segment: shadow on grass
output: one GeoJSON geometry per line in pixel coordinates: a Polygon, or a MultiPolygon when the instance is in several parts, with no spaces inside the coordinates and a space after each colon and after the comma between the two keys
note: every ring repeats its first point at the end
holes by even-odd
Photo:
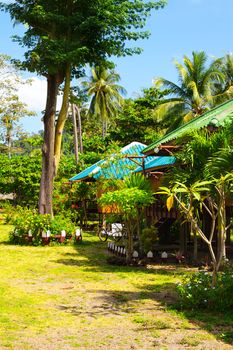
{"type": "MultiPolygon", "coordinates": [[[[175,291],[175,283],[169,283],[165,281],[161,283],[156,283],[156,280],[147,284],[143,283],[143,285],[136,281],[133,286],[137,288],[137,291],[129,291],[117,290],[111,291],[102,289],[100,290],[86,290],[96,299],[96,303],[87,310],[83,310],[82,305],[59,305],[58,309],[77,315],[88,315],[95,318],[101,315],[105,316],[113,314],[134,314],[138,312],[138,308],[143,301],[150,300],[156,302],[146,306],[148,311],[166,310],[172,314],[174,313],[190,322],[192,329],[203,329],[214,335],[218,339],[223,341],[228,344],[233,344],[233,316],[231,312],[222,314],[209,312],[203,310],[193,311],[180,309],[179,305],[175,304],[177,301],[175,291]],[[156,310],[152,309],[156,307],[156,310]]],[[[127,279],[127,273],[142,274],[145,283],[147,280],[147,276],[152,275],[163,276],[180,276],[184,273],[185,269],[181,270],[177,265],[160,267],[155,269],[148,269],[145,267],[123,266],[111,265],[107,263],[108,253],[106,247],[106,243],[99,242],[97,237],[88,233],[80,243],[74,245],[72,250],[64,251],[62,258],[55,260],[56,264],[78,267],[82,267],[83,271],[91,274],[98,273],[119,273],[119,277],[123,275],[127,279]]],[[[4,235],[4,239],[0,243],[2,245],[12,245],[4,235]]],[[[59,250],[59,246],[55,247],[59,250]]]]}
{"type": "Polygon", "coordinates": [[[82,267],[82,271],[86,269],[88,273],[106,273],[110,272],[115,273],[113,272],[127,273],[134,272],[132,273],[150,274],[154,275],[155,274],[167,276],[167,275],[174,276],[180,276],[184,274],[184,271],[180,271],[176,266],[172,267],[170,266],[165,266],[155,270],[149,269],[145,266],[136,265],[134,266],[120,265],[108,263],[108,257],[111,257],[107,250],[107,249],[100,253],[96,253],[93,255],[89,252],[85,255],[83,251],[79,251],[79,254],[75,253],[68,253],[63,254],[64,258],[62,259],[52,260],[59,264],[63,264],[67,266],[74,266],[74,265],[82,267]]]}
{"type": "MultiPolygon", "coordinates": [[[[156,310],[167,310],[168,313],[175,314],[182,319],[185,319],[192,325],[187,328],[195,330],[202,329],[212,334],[219,340],[231,345],[233,344],[233,316],[231,312],[227,313],[216,313],[203,310],[194,311],[190,310],[181,310],[178,302],[175,283],[169,283],[165,282],[160,284],[153,283],[145,285],[136,285],[138,292],[117,290],[112,291],[106,290],[89,290],[88,293],[93,293],[93,297],[97,298],[97,305],[92,307],[87,313],[86,309],[84,313],[94,318],[100,315],[105,316],[112,314],[122,315],[123,314],[133,314],[137,312],[137,305],[144,300],[152,300],[157,303],[156,310]]],[[[78,253],[65,253],[64,258],[56,261],[56,263],[73,266],[82,266],[83,271],[90,273],[132,273],[147,275],[151,274],[161,276],[182,276],[185,272],[185,268],[181,269],[178,265],[159,267],[155,269],[147,269],[146,267],[124,266],[111,265],[106,262],[109,254],[106,248],[106,243],[98,242],[97,238],[90,235],[88,240],[74,246],[78,253]],[[84,260],[80,259],[84,256],[84,260]]],[[[84,312],[79,306],[60,306],[60,308],[67,312],[81,316],[84,312]]],[[[153,312],[154,303],[150,307],[153,312]]]]}
{"type": "MultiPolygon", "coordinates": [[[[135,292],[118,290],[111,291],[109,290],[86,290],[85,292],[91,295],[91,299],[94,300],[94,305],[91,306],[90,310],[84,309],[79,305],[59,305],[58,308],[67,312],[80,316],[86,316],[97,318],[100,316],[118,315],[131,314],[138,313],[138,302],[148,299],[154,300],[158,298],[156,298],[156,293],[147,290],[143,290],[135,292]]],[[[158,309],[164,310],[164,306],[158,303],[156,310],[160,310],[158,309]]],[[[152,306],[146,308],[147,312],[154,311],[154,307],[152,306]]],[[[164,287],[171,288],[171,284],[167,283],[164,287]]]]}
{"type": "Polygon", "coordinates": [[[189,310],[181,309],[178,303],[168,305],[168,310],[175,311],[179,316],[179,314],[186,318],[190,322],[197,325],[201,328],[205,330],[214,335],[217,339],[222,341],[228,344],[233,345],[233,318],[232,311],[222,313],[218,312],[213,312],[205,310],[189,310]]]}

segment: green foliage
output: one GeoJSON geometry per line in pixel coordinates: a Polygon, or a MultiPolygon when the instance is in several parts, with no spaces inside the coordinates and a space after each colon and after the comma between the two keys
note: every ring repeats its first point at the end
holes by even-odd
{"type": "Polygon", "coordinates": [[[75,199],[80,201],[81,200],[88,199],[92,200],[95,199],[96,195],[96,183],[92,183],[80,182],[79,183],[75,183],[72,185],[71,194],[74,201],[75,199]]]}
{"type": "Polygon", "coordinates": [[[154,88],[143,90],[143,95],[133,100],[131,99],[126,100],[121,111],[117,115],[112,126],[110,126],[109,131],[109,139],[113,140],[118,141],[123,145],[127,143],[132,142],[136,140],[140,142],[147,143],[153,142],[160,136],[164,129],[161,125],[156,119],[154,114],[154,110],[157,105],[159,105],[164,98],[168,93],[168,91],[162,92],[158,89],[154,88]]]}
{"type": "Polygon", "coordinates": [[[128,177],[124,179],[124,187],[129,188],[137,188],[145,191],[152,195],[152,191],[151,184],[145,177],[143,174],[139,173],[134,173],[136,174],[132,174],[128,177]]]}
{"type": "Polygon", "coordinates": [[[216,96],[216,100],[219,104],[233,97],[233,55],[232,53],[228,53],[223,57],[216,60],[214,64],[223,74],[224,76],[224,80],[222,81],[216,80],[214,87],[214,91],[216,96]]]}
{"type": "Polygon", "coordinates": [[[68,215],[68,211],[69,212],[71,207],[70,192],[70,185],[61,183],[63,182],[57,182],[54,184],[53,199],[53,207],[54,213],[55,215],[61,213],[68,215]]]}
{"type": "Polygon", "coordinates": [[[14,193],[16,196],[16,203],[22,205],[26,205],[35,206],[38,200],[39,186],[41,174],[41,158],[36,156],[29,157],[27,156],[13,156],[9,159],[6,155],[0,155],[0,166],[1,170],[0,175],[0,193],[14,193]]]}
{"type": "Polygon", "coordinates": [[[153,197],[151,194],[144,190],[139,189],[135,187],[130,188],[126,188],[118,190],[111,192],[104,193],[99,200],[99,202],[102,206],[116,204],[125,217],[137,217],[138,213],[138,209],[147,206],[153,202],[153,197]]]}
{"type": "Polygon", "coordinates": [[[78,171],[78,166],[75,160],[75,159],[74,155],[65,155],[67,156],[62,156],[60,162],[58,173],[55,179],[55,181],[62,181],[64,182],[68,180],[72,174],[78,171]]]}
{"type": "Polygon", "coordinates": [[[32,234],[33,240],[33,245],[41,244],[42,240],[42,231],[47,231],[48,229],[51,233],[51,239],[53,239],[55,235],[61,234],[61,230],[66,230],[67,235],[71,236],[74,232],[75,228],[70,219],[61,215],[58,215],[53,218],[48,214],[44,215],[41,215],[36,212],[36,210],[32,210],[18,207],[17,209],[17,213],[11,222],[14,226],[14,230],[10,233],[10,241],[13,243],[22,244],[27,242],[27,236],[30,229],[32,234]]]}
{"type": "Polygon", "coordinates": [[[222,148],[220,149],[216,152],[209,158],[205,168],[205,173],[207,177],[211,177],[220,178],[233,171],[233,150],[232,146],[227,146],[229,147],[222,148]]]}
{"type": "Polygon", "coordinates": [[[25,132],[18,134],[18,138],[14,140],[14,146],[18,148],[20,150],[20,154],[32,156],[41,155],[41,149],[43,141],[42,132],[38,132],[37,134],[29,134],[25,132]]]}
{"type": "Polygon", "coordinates": [[[154,245],[158,242],[158,231],[156,227],[155,226],[151,226],[143,229],[140,237],[145,254],[146,253],[150,250],[152,250],[154,245]]]}
{"type": "Polygon", "coordinates": [[[209,178],[211,174],[218,178],[222,172],[223,176],[226,170],[231,172],[232,143],[233,123],[229,122],[223,127],[211,134],[208,130],[200,130],[181,136],[176,142],[177,145],[183,145],[182,150],[176,153],[177,164],[167,176],[167,181],[170,182],[179,181],[188,184],[192,183],[200,179],[209,178]]]}
{"type": "Polygon", "coordinates": [[[150,184],[146,178],[141,174],[134,174],[119,182],[115,182],[115,190],[110,188],[109,191],[103,194],[102,195],[99,200],[100,205],[105,206],[115,204],[123,215],[128,218],[136,218],[138,214],[138,210],[152,203],[154,199],[150,184]],[[116,189],[117,183],[118,185],[118,189],[116,189]]]}
{"type": "Polygon", "coordinates": [[[179,294],[181,306],[184,308],[198,309],[207,309],[211,311],[229,311],[233,306],[233,298],[232,294],[233,286],[233,276],[232,271],[227,271],[219,273],[217,279],[217,283],[215,287],[212,286],[212,277],[210,273],[206,272],[199,272],[191,276],[187,276],[182,283],[177,286],[177,289],[179,294]]]}
{"type": "Polygon", "coordinates": [[[107,127],[110,119],[114,117],[122,106],[124,101],[121,94],[125,94],[126,92],[123,87],[116,84],[120,79],[120,76],[112,70],[108,70],[103,66],[96,66],[91,69],[92,75],[89,81],[83,82],[83,84],[86,89],[87,94],[91,97],[91,100],[89,109],[88,114],[92,117],[98,118],[102,123],[102,136],[106,137],[107,127]]]}
{"type": "Polygon", "coordinates": [[[179,85],[163,78],[157,78],[155,81],[155,85],[170,90],[171,97],[164,101],[157,109],[157,117],[164,122],[170,132],[182,124],[197,116],[202,114],[214,105],[214,99],[213,95],[214,85],[216,80],[220,81],[224,81],[224,75],[213,62],[208,66],[206,65],[207,61],[207,54],[202,50],[201,52],[192,52],[192,57],[191,59],[184,55],[182,63],[175,61],[175,66],[178,72],[179,85]]]}
{"type": "Polygon", "coordinates": [[[11,3],[1,3],[1,7],[8,12],[13,20],[27,25],[25,35],[21,38],[14,38],[23,46],[27,46],[28,50],[25,55],[25,61],[22,65],[32,71],[36,71],[42,74],[53,74],[59,71],[62,73],[65,66],[69,64],[74,67],[78,68],[88,63],[95,63],[113,55],[118,56],[130,55],[134,53],[139,53],[141,50],[137,48],[127,47],[125,41],[134,41],[148,37],[150,33],[142,30],[146,23],[152,9],[157,9],[164,6],[165,1],[147,1],[139,0],[135,2],[129,1],[98,0],[88,1],[62,1],[42,0],[38,5],[38,1],[24,1],[18,0],[11,3]]]}
{"type": "Polygon", "coordinates": [[[27,116],[31,116],[35,114],[27,109],[26,104],[22,103],[19,98],[18,93],[20,87],[24,84],[29,83],[29,81],[23,81],[18,72],[15,66],[9,63],[9,57],[0,54],[0,140],[6,148],[1,149],[10,155],[18,150],[12,147],[12,143],[16,136],[20,131],[20,126],[19,122],[20,118],[27,116]]]}

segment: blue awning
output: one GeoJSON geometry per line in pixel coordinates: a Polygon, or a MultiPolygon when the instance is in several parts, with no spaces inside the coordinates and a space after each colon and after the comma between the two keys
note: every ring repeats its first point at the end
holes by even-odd
{"type": "MultiPolygon", "coordinates": [[[[153,169],[155,168],[159,168],[167,166],[172,165],[175,163],[176,159],[176,157],[172,156],[150,156],[145,159],[144,170],[148,171],[153,169]]],[[[142,166],[140,166],[133,172],[142,172],[143,170],[142,166]]]]}

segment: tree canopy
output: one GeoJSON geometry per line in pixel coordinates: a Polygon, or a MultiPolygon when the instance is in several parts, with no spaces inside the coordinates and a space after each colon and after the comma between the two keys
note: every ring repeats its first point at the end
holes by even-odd
{"type": "Polygon", "coordinates": [[[149,32],[142,30],[152,9],[157,9],[164,6],[165,0],[155,1],[95,0],[91,1],[81,0],[45,0],[17,0],[12,3],[1,3],[1,7],[10,13],[11,18],[16,22],[24,23],[27,27],[26,32],[22,38],[16,37],[15,40],[28,49],[25,54],[25,59],[20,66],[34,72],[47,76],[47,98],[44,119],[44,138],[41,185],[39,204],[39,213],[52,213],[52,196],[54,175],[57,171],[60,158],[62,134],[67,116],[71,77],[72,73],[78,76],[85,65],[98,63],[108,60],[112,56],[123,56],[141,52],[138,48],[127,47],[126,42],[149,37],[149,32]],[[54,127],[58,88],[63,81],[65,81],[62,106],[58,116],[55,131],[54,127]]]}
{"type": "Polygon", "coordinates": [[[83,0],[76,1],[72,0],[58,1],[48,0],[33,1],[27,0],[17,0],[9,4],[1,3],[1,7],[10,13],[13,20],[27,25],[27,30],[22,38],[14,37],[22,46],[26,46],[28,50],[25,55],[25,59],[23,66],[30,70],[35,71],[45,75],[57,72],[58,66],[62,72],[67,64],[77,67],[83,66],[87,63],[93,63],[100,61],[113,55],[119,56],[142,52],[140,48],[133,48],[125,46],[126,41],[134,41],[140,39],[148,38],[149,32],[142,30],[152,9],[157,9],[164,6],[165,0],[155,1],[146,1],[140,0],[136,1],[114,0],[94,0],[90,2],[83,0]]]}

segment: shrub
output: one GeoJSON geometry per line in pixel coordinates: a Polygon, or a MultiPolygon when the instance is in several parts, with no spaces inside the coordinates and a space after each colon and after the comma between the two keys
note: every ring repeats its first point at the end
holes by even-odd
{"type": "Polygon", "coordinates": [[[71,236],[75,229],[74,225],[69,218],[65,218],[64,216],[58,215],[53,218],[48,214],[44,215],[39,214],[34,210],[20,208],[17,215],[14,219],[13,217],[12,223],[15,227],[10,236],[10,241],[14,243],[21,244],[27,242],[28,234],[29,230],[31,230],[32,236],[32,242],[35,246],[41,244],[42,240],[42,232],[49,230],[51,233],[51,240],[55,239],[55,236],[60,234],[62,229],[66,231],[67,237],[71,237],[71,236]]]}
{"type": "Polygon", "coordinates": [[[142,231],[141,238],[142,244],[144,251],[144,253],[146,253],[150,250],[153,250],[153,246],[158,242],[158,231],[156,227],[152,226],[150,228],[148,227],[143,229],[142,231]]]}
{"type": "Polygon", "coordinates": [[[217,283],[215,287],[212,287],[212,277],[211,273],[207,272],[199,272],[185,278],[183,282],[177,286],[178,293],[180,298],[180,303],[183,308],[200,309],[200,308],[218,311],[226,311],[233,307],[233,275],[231,270],[227,270],[224,272],[219,272],[217,279],[217,283]]]}

